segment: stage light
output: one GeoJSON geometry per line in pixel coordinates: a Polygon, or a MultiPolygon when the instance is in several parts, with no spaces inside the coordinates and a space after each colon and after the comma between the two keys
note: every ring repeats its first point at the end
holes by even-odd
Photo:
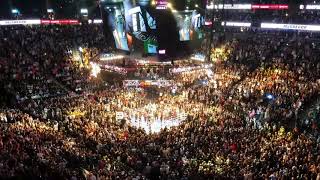
{"type": "Polygon", "coordinates": [[[157,5],[156,4],[155,0],[154,0],[150,3],[153,5],[157,5]]]}
{"type": "Polygon", "coordinates": [[[47,9],[47,13],[53,13],[53,9],[47,9]]]}
{"type": "Polygon", "coordinates": [[[187,11],[189,8],[187,5],[186,7],[187,11]]]}
{"type": "Polygon", "coordinates": [[[13,9],[11,10],[12,14],[18,14],[19,13],[18,9],[13,9]]]}
{"type": "Polygon", "coordinates": [[[79,47],[79,51],[82,52],[83,52],[83,48],[81,47],[79,47]]]}
{"type": "Polygon", "coordinates": [[[80,11],[81,14],[87,14],[88,13],[88,9],[82,8],[80,11]]]}
{"type": "Polygon", "coordinates": [[[198,4],[195,4],[195,7],[198,8],[199,7],[198,4]]]}
{"type": "Polygon", "coordinates": [[[166,50],[159,50],[159,54],[166,54],[166,50]]]}
{"type": "Polygon", "coordinates": [[[167,5],[168,8],[172,9],[172,5],[173,4],[169,3],[167,5]]]}
{"type": "Polygon", "coordinates": [[[94,19],[93,22],[95,24],[99,24],[103,23],[103,20],[101,19],[94,19]]]}

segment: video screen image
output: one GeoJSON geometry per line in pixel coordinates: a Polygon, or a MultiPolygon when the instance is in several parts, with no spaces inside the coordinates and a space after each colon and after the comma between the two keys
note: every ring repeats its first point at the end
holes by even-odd
{"type": "Polygon", "coordinates": [[[156,52],[158,47],[156,32],[157,28],[155,19],[150,11],[153,11],[147,6],[150,4],[150,0],[107,0],[104,7],[108,14],[108,20],[115,42],[116,48],[129,51],[134,41],[139,41],[143,44],[144,48],[144,52],[152,54],[156,52]]]}
{"type": "Polygon", "coordinates": [[[157,42],[150,39],[150,40],[145,41],[144,44],[144,49],[145,53],[152,54],[157,54],[157,48],[158,50],[157,42]]]}
{"type": "Polygon", "coordinates": [[[195,37],[198,39],[200,39],[204,37],[204,33],[202,29],[202,28],[204,24],[204,17],[200,14],[195,11],[194,10],[192,17],[192,25],[194,33],[195,33],[195,37]]]}
{"type": "Polygon", "coordinates": [[[157,40],[155,35],[156,29],[156,22],[155,20],[146,9],[144,9],[138,6],[131,9],[129,11],[130,20],[128,24],[130,31],[136,38],[144,42],[144,47],[145,53],[150,53],[152,54],[157,52],[157,40]]]}
{"type": "Polygon", "coordinates": [[[191,40],[192,22],[192,13],[184,12],[177,12],[174,14],[176,19],[179,31],[179,37],[180,41],[189,41],[191,40]]]}
{"type": "Polygon", "coordinates": [[[109,21],[109,26],[111,29],[115,42],[116,48],[119,49],[127,51],[129,51],[129,48],[127,39],[126,28],[126,24],[125,17],[123,11],[123,7],[119,4],[111,6],[106,6],[108,14],[108,19],[109,17],[108,23],[109,21]]]}

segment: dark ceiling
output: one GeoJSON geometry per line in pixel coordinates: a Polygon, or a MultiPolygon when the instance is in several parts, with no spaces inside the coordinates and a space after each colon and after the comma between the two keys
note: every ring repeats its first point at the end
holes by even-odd
{"type": "MultiPolygon", "coordinates": [[[[45,16],[48,8],[52,8],[56,14],[57,18],[73,18],[78,16],[81,8],[87,8],[89,11],[89,16],[94,17],[100,15],[99,6],[99,0],[0,0],[0,19],[8,18],[12,18],[11,9],[17,8],[20,12],[23,17],[33,18],[45,16]]],[[[206,0],[169,0],[176,10],[184,10],[185,6],[194,7],[195,4],[197,4],[201,7],[205,7],[206,0]]]]}

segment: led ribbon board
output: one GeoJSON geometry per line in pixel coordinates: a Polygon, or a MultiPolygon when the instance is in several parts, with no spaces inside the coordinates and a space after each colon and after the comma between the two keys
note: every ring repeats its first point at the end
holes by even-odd
{"type": "Polygon", "coordinates": [[[0,26],[4,26],[17,25],[37,25],[41,24],[41,20],[39,19],[32,19],[28,20],[4,20],[0,21],[0,26]]]}
{"type": "Polygon", "coordinates": [[[310,31],[320,31],[320,25],[310,25],[294,24],[284,24],[268,23],[261,23],[261,28],[264,29],[276,29],[289,30],[293,30],[310,31]]]}
{"type": "Polygon", "coordinates": [[[249,10],[254,9],[252,10],[260,9],[277,10],[284,10],[288,9],[288,5],[286,4],[219,4],[215,5],[211,4],[206,6],[207,9],[219,9],[236,10],[249,10]]]}

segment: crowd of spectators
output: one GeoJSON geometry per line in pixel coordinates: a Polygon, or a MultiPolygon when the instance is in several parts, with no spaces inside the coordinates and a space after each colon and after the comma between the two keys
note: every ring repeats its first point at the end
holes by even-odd
{"type": "MultiPolygon", "coordinates": [[[[19,101],[17,108],[0,110],[0,177],[7,178],[17,177],[33,179],[39,178],[44,179],[126,179],[287,179],[320,179],[320,144],[318,110],[311,114],[307,125],[312,124],[312,137],[305,133],[297,118],[305,103],[320,93],[320,67],[317,44],[311,39],[279,34],[275,36],[262,32],[255,32],[245,36],[227,39],[214,47],[211,57],[214,66],[192,65],[191,70],[171,74],[176,90],[159,88],[154,92],[149,92],[147,88],[134,89],[122,87],[120,81],[99,91],[85,91],[80,95],[68,93],[54,97],[36,98],[27,97],[19,101]],[[178,126],[149,135],[145,130],[131,125],[128,120],[133,116],[160,116],[164,122],[168,116],[174,116],[179,110],[187,114],[187,119],[178,126]],[[145,107],[151,102],[157,106],[154,112],[145,107]],[[116,116],[119,110],[127,115],[119,121],[116,116]],[[148,97],[148,93],[153,94],[152,98],[148,97]]],[[[53,85],[60,90],[70,89],[75,90],[79,87],[77,81],[87,84],[89,80],[89,73],[84,62],[74,63],[69,51],[77,50],[79,45],[84,49],[82,55],[93,57],[109,45],[103,44],[101,31],[97,25],[67,27],[59,26],[0,28],[1,35],[10,33],[0,40],[0,45],[4,50],[0,52],[1,61],[0,78],[9,84],[6,88],[11,89],[22,97],[26,91],[20,87],[22,82],[39,90],[43,91],[51,87],[43,81],[58,81],[53,85]]],[[[154,67],[138,68],[137,76],[141,78],[148,75],[160,80],[163,74],[169,74],[169,69],[159,68],[154,67]]],[[[188,63],[178,62],[173,68],[191,67],[188,63]]]]}
{"type": "Polygon", "coordinates": [[[6,86],[17,94],[17,99],[23,99],[27,97],[46,97],[53,94],[64,94],[69,90],[73,90],[81,88],[81,83],[85,84],[89,74],[88,68],[88,64],[89,59],[97,55],[97,51],[110,50],[108,44],[109,41],[104,39],[102,27],[103,26],[92,24],[90,25],[68,26],[5,26],[0,28],[1,39],[0,44],[2,50],[0,53],[1,64],[0,66],[1,80],[8,82],[6,86]],[[61,85],[68,88],[61,88],[61,85]]]}

